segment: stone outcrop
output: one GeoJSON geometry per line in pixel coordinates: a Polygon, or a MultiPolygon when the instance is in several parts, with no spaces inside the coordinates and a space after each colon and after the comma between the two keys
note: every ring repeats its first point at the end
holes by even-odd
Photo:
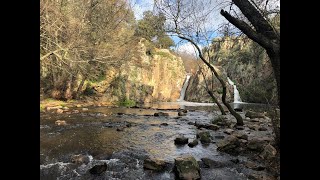
{"type": "Polygon", "coordinates": [[[105,80],[104,80],[91,86],[98,95],[99,93],[99,101],[112,102],[120,102],[126,100],[130,100],[141,103],[160,101],[175,101],[179,98],[181,89],[186,76],[186,74],[182,59],[172,53],[167,49],[161,49],[153,48],[150,51],[149,43],[144,39],[142,39],[137,45],[133,57],[120,67],[109,67],[106,72],[105,80]]]}

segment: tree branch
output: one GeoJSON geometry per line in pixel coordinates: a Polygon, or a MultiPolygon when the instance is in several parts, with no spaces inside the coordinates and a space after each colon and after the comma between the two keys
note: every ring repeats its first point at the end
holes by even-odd
{"type": "Polygon", "coordinates": [[[263,47],[267,49],[273,48],[273,47],[275,44],[266,37],[265,36],[254,31],[247,23],[232,16],[227,12],[222,9],[219,13],[223,16],[231,23],[239,29],[251,39],[256,42],[263,47]]]}

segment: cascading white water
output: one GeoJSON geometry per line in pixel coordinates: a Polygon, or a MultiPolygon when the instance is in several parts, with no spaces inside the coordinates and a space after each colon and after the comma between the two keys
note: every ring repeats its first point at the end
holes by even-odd
{"type": "Polygon", "coordinates": [[[180,98],[176,101],[183,101],[185,96],[185,92],[187,88],[189,80],[191,76],[192,75],[187,74],[186,77],[186,79],[184,83],[180,93],[180,98]]]}
{"type": "Polygon", "coordinates": [[[229,84],[231,84],[234,88],[234,103],[241,103],[242,101],[240,97],[239,91],[237,89],[236,84],[235,86],[234,82],[231,81],[229,77],[227,77],[229,84]]]}

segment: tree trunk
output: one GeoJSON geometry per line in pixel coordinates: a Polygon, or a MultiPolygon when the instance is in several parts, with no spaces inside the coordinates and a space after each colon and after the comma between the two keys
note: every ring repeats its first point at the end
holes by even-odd
{"type": "Polygon", "coordinates": [[[247,0],[231,0],[241,11],[254,27],[254,29],[245,22],[232,16],[228,12],[221,10],[220,14],[226,18],[229,22],[239,29],[251,39],[260,45],[266,50],[271,62],[273,69],[277,85],[278,104],[280,107],[280,34],[276,32],[268,22],[251,3],[247,0]]]}
{"type": "Polygon", "coordinates": [[[277,90],[278,100],[278,104],[280,107],[280,53],[275,52],[272,50],[267,50],[267,53],[270,59],[272,66],[274,74],[276,80],[277,90]]]}
{"type": "Polygon", "coordinates": [[[74,97],[76,98],[74,99],[78,99],[82,89],[85,81],[87,79],[86,75],[85,78],[84,76],[80,83],[74,97]]]}
{"type": "Polygon", "coordinates": [[[222,99],[223,104],[227,107],[230,113],[235,117],[237,121],[237,125],[244,125],[242,117],[235,111],[233,109],[230,105],[226,100],[226,85],[225,83],[214,68],[211,64],[206,61],[202,55],[202,53],[200,49],[196,43],[190,39],[183,36],[178,35],[179,38],[186,40],[193,44],[196,48],[199,54],[200,59],[207,65],[214,74],[219,81],[223,88],[223,92],[222,99]]]}
{"type": "Polygon", "coordinates": [[[213,95],[212,91],[208,90],[207,92],[208,92],[210,96],[217,105],[222,115],[226,115],[226,114],[223,108],[219,102],[218,102],[217,98],[213,95]]]}

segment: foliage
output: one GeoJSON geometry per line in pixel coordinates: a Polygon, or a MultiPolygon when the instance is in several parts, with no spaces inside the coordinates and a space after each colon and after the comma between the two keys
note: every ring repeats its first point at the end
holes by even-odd
{"type": "Polygon", "coordinates": [[[126,98],[118,103],[120,104],[118,105],[128,107],[132,107],[136,105],[136,102],[133,100],[131,100],[126,98]]]}
{"type": "Polygon", "coordinates": [[[169,48],[170,46],[174,46],[174,42],[173,41],[165,32],[165,23],[166,19],[164,15],[160,13],[161,14],[156,15],[154,14],[150,11],[145,11],[143,14],[143,19],[139,20],[138,23],[137,28],[135,31],[135,35],[141,37],[145,38],[149,41],[151,41],[157,46],[155,47],[164,48],[169,48]]]}
{"type": "Polygon", "coordinates": [[[59,0],[55,1],[47,0],[40,0],[40,73],[41,87],[46,90],[45,93],[52,94],[51,97],[62,99],[71,99],[75,91],[82,90],[77,86],[83,86],[78,83],[79,79],[84,80],[99,81],[100,76],[105,72],[106,67],[111,66],[118,67],[125,62],[125,59],[131,56],[132,43],[134,18],[133,13],[125,0],[94,0],[72,1],[59,0]]]}

